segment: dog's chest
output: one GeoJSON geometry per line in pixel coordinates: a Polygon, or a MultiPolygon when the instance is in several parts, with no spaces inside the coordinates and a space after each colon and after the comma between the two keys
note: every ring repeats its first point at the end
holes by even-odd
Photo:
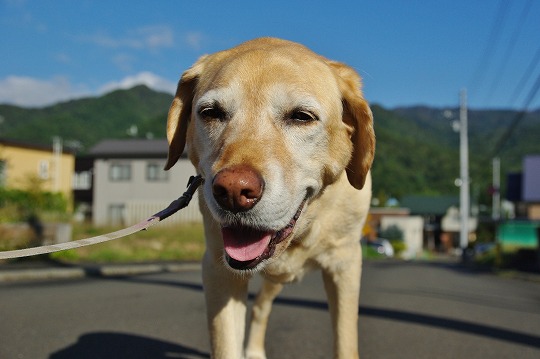
{"type": "Polygon", "coordinates": [[[317,267],[314,261],[310,257],[305,249],[301,246],[295,246],[293,243],[289,248],[271,263],[265,267],[263,276],[272,281],[282,283],[288,283],[301,280],[305,274],[317,267]]]}

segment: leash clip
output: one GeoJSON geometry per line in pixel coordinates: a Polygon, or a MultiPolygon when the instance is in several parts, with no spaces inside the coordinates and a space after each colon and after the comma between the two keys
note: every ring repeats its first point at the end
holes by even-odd
{"type": "Polygon", "coordinates": [[[168,207],[161,211],[153,215],[149,220],[157,217],[160,221],[165,219],[182,209],[186,207],[190,202],[194,194],[197,189],[205,180],[199,175],[195,176],[191,176],[188,182],[187,186],[187,190],[177,199],[172,202],[168,207]]]}

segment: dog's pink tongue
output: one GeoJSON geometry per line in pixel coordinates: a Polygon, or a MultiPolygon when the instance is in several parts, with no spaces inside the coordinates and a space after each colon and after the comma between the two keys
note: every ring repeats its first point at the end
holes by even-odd
{"type": "Polygon", "coordinates": [[[243,228],[222,228],[222,235],[224,243],[224,247],[227,254],[232,258],[238,261],[244,262],[253,260],[262,255],[269,244],[272,236],[272,233],[243,228]]]}

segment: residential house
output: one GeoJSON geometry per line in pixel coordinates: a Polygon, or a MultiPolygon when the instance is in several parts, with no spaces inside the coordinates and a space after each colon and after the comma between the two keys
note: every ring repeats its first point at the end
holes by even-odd
{"type": "Polygon", "coordinates": [[[72,198],[72,179],[74,171],[75,156],[70,151],[63,151],[60,139],[56,138],[54,143],[48,146],[6,139],[0,139],[0,186],[16,189],[28,189],[36,184],[36,180],[40,182],[41,190],[52,192],[62,192],[68,200],[72,198]]]}
{"type": "Polygon", "coordinates": [[[423,240],[424,220],[422,216],[415,215],[417,216],[385,216],[381,218],[381,230],[385,231],[390,229],[392,226],[398,228],[402,233],[405,246],[403,253],[401,253],[401,257],[405,259],[414,259],[420,257],[423,251],[423,240]]]}
{"type": "Polygon", "coordinates": [[[498,226],[497,235],[497,240],[503,247],[536,249],[538,252],[538,262],[540,266],[540,155],[529,155],[524,157],[523,162],[523,173],[508,174],[506,198],[516,204],[516,219],[505,221],[498,226]]]}
{"type": "Polygon", "coordinates": [[[540,220],[540,155],[528,155],[523,160],[522,190],[522,200],[525,204],[527,216],[528,220],[540,220]]]}
{"type": "MultiPolygon", "coordinates": [[[[161,139],[126,139],[124,140],[105,140],[97,144],[89,151],[89,155],[93,160],[93,167],[89,175],[93,177],[92,184],[92,220],[95,225],[104,225],[125,226],[134,224],[165,208],[174,200],[183,194],[190,177],[196,173],[189,160],[184,155],[173,168],[168,171],[163,170],[166,161],[168,150],[167,140],[161,139]]],[[[191,222],[202,221],[198,208],[198,201],[194,199],[188,207],[181,212],[169,218],[165,223],[191,222]]]]}
{"type": "Polygon", "coordinates": [[[523,162],[523,171],[520,173],[510,173],[507,178],[506,199],[516,204],[516,215],[518,219],[529,220],[540,220],[540,155],[529,155],[524,157],[523,162]]]}
{"type": "Polygon", "coordinates": [[[372,206],[369,211],[363,231],[362,235],[365,239],[369,241],[373,241],[377,240],[380,235],[379,232],[383,229],[381,226],[382,219],[386,217],[392,217],[401,216],[406,217],[410,215],[410,211],[406,208],[394,207],[380,207],[372,206]]]}
{"type": "Polygon", "coordinates": [[[393,227],[397,227],[402,233],[405,246],[405,250],[401,253],[401,257],[408,259],[412,259],[418,257],[421,253],[423,249],[423,234],[424,222],[422,217],[417,215],[412,216],[410,209],[401,207],[371,207],[369,213],[366,227],[370,229],[366,234],[367,240],[375,240],[383,233],[393,227]]]}
{"type": "Polygon", "coordinates": [[[523,199],[529,204],[528,213],[530,219],[540,220],[540,155],[531,155],[525,157],[523,167],[524,167],[523,188],[523,199]]]}
{"type": "MultiPolygon", "coordinates": [[[[430,250],[445,251],[450,251],[455,248],[459,248],[460,215],[459,212],[459,197],[455,196],[436,196],[413,195],[404,197],[401,203],[402,206],[409,209],[412,215],[422,216],[424,220],[424,247],[430,250]]],[[[474,234],[477,228],[478,221],[475,216],[470,216],[468,221],[469,225],[470,239],[475,240],[474,234]]]]}
{"type": "MultiPolygon", "coordinates": [[[[423,249],[430,251],[450,252],[459,247],[460,218],[459,211],[459,197],[451,196],[407,195],[400,201],[400,207],[394,207],[382,208],[374,207],[370,209],[370,215],[367,223],[370,228],[377,228],[377,232],[384,231],[393,226],[397,227],[402,231],[407,250],[401,255],[405,258],[416,258],[423,249]]],[[[475,234],[478,224],[478,218],[472,214],[469,218],[469,238],[471,242],[475,240],[475,234]]],[[[368,239],[374,239],[371,232],[368,239]]]]}

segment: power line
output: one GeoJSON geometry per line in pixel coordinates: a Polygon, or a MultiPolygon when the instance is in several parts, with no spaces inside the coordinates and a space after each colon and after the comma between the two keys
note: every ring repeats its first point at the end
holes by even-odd
{"type": "Polygon", "coordinates": [[[522,110],[517,113],[512,122],[506,131],[501,137],[498,142],[493,153],[492,158],[499,154],[510,137],[519,124],[528,113],[528,108],[540,89],[540,73],[537,78],[535,83],[531,89],[526,99],[522,110]]]}
{"type": "MultiPolygon", "coordinates": [[[[525,100],[521,110],[517,112],[510,124],[495,145],[491,157],[496,157],[501,152],[513,133],[528,113],[529,107],[540,90],[540,73],[536,79],[525,100]]],[[[488,102],[499,84],[502,74],[506,68],[509,60],[513,52],[522,29],[531,7],[532,1],[528,0],[524,5],[520,14],[519,21],[511,36],[503,58],[491,86],[488,98],[488,102]]],[[[491,34],[490,39],[483,58],[485,61],[493,54],[495,44],[500,34],[501,26],[505,18],[506,8],[506,4],[505,0],[501,0],[494,25],[491,34]]],[[[519,82],[513,93],[511,103],[513,103],[521,93],[527,82],[531,77],[537,66],[540,61],[540,47],[539,47],[519,82]]],[[[477,75],[475,79],[480,79],[480,74],[488,67],[481,62],[477,71],[477,75]]]]}
{"type": "Polygon", "coordinates": [[[473,75],[470,88],[477,89],[483,78],[486,70],[487,70],[489,61],[493,57],[493,53],[496,45],[500,36],[501,31],[507,12],[507,2],[504,0],[500,0],[499,6],[496,15],[485,50],[483,52],[479,62],[473,75]]]}
{"type": "Polygon", "coordinates": [[[537,66],[540,62],[540,46],[539,46],[532,60],[523,75],[516,87],[512,95],[511,99],[511,103],[515,102],[517,98],[522,91],[525,86],[526,82],[530,79],[533,72],[536,68],[537,66]]]}
{"type": "Polygon", "coordinates": [[[532,2],[531,0],[528,0],[525,4],[519,17],[517,26],[515,27],[510,39],[507,47],[499,67],[495,73],[496,75],[493,79],[486,101],[488,103],[490,102],[493,95],[499,84],[504,72],[507,67],[508,62],[511,57],[520,34],[529,12],[532,2]]]}

